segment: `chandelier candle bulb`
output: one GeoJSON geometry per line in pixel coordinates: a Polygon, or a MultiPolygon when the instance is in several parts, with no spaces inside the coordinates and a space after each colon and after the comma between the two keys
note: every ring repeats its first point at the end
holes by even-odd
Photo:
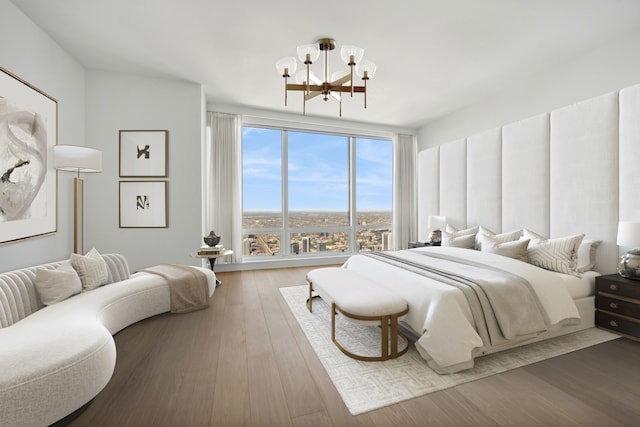
{"type": "Polygon", "coordinates": [[[306,44],[297,47],[297,57],[307,66],[305,71],[295,75],[296,84],[292,84],[287,81],[291,74],[295,74],[296,66],[296,57],[283,58],[275,65],[285,80],[285,106],[287,106],[287,94],[289,90],[303,91],[303,114],[306,115],[306,102],[320,95],[325,102],[331,97],[339,102],[339,114],[342,118],[342,92],[349,92],[352,98],[354,92],[363,93],[365,109],[367,104],[366,95],[367,80],[373,77],[376,67],[374,63],[363,59],[364,49],[349,45],[342,46],[340,54],[343,60],[349,67],[348,72],[335,72],[330,74],[329,65],[329,52],[336,48],[335,40],[328,38],[318,39],[316,44],[306,44]],[[322,73],[322,81],[312,72],[311,66],[319,57],[320,51],[324,52],[324,61],[322,73]],[[364,81],[362,86],[354,85],[354,67],[356,72],[364,81]]]}

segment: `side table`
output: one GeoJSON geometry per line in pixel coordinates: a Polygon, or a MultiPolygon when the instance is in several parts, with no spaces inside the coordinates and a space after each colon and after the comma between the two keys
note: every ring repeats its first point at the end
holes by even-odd
{"type": "MultiPolygon", "coordinates": [[[[234,251],[226,249],[218,253],[200,254],[196,251],[191,253],[191,257],[198,258],[207,258],[210,264],[211,271],[214,271],[215,261],[219,258],[234,254],[234,251]]],[[[216,278],[216,286],[221,286],[222,282],[216,278]]]]}
{"type": "Polygon", "coordinates": [[[434,244],[435,243],[426,242],[412,241],[408,243],[408,247],[409,249],[422,247],[435,246],[440,246],[440,243],[434,244]]]}

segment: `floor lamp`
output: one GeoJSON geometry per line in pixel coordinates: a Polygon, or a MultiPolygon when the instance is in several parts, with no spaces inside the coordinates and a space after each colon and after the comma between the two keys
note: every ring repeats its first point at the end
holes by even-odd
{"type": "Polygon", "coordinates": [[[101,172],[102,164],[102,152],[92,148],[82,146],[64,145],[54,145],[54,168],[57,170],[76,172],[77,176],[74,179],[74,253],[80,254],[84,254],[84,180],[80,178],[80,173],[92,173],[101,172]]]}

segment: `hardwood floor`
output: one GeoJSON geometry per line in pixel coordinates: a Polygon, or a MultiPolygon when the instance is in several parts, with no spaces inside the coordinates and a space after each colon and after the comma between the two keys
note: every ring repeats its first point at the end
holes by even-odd
{"type": "Polygon", "coordinates": [[[216,289],[209,309],[182,315],[163,314],[132,325],[116,335],[117,363],[111,382],[70,426],[426,426],[640,426],[640,343],[625,339],[620,339],[356,416],[350,415],[320,362],[279,293],[278,287],[304,284],[307,267],[275,270],[218,273],[223,285],[216,289]]]}

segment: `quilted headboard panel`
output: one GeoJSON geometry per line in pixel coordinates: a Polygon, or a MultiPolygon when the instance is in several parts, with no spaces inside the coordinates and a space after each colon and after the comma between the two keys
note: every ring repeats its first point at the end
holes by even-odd
{"type": "Polygon", "coordinates": [[[467,220],[467,169],[466,140],[462,139],[442,146],[440,148],[440,165],[439,188],[440,200],[439,198],[440,214],[446,216],[449,222],[453,225],[459,228],[465,228],[467,220]]]}
{"type": "Polygon", "coordinates": [[[511,231],[525,227],[552,238],[581,233],[603,241],[597,252],[596,270],[604,274],[615,272],[619,252],[616,242],[617,225],[620,220],[640,221],[640,197],[636,197],[640,182],[637,166],[640,162],[640,85],[563,108],[420,152],[420,168],[428,164],[433,169],[439,169],[439,175],[421,172],[419,178],[419,240],[425,240],[429,233],[426,218],[431,215],[445,215],[448,223],[458,227],[483,225],[497,232],[511,231]],[[439,168],[433,168],[434,160],[439,158],[439,168]],[[433,195],[437,189],[437,204],[433,195]]]}
{"type": "Polygon", "coordinates": [[[618,93],[612,93],[557,110],[551,113],[551,155],[550,170],[551,174],[550,235],[556,237],[580,233],[603,240],[597,250],[596,265],[606,266],[609,259],[614,261],[608,272],[615,272],[618,252],[616,242],[618,219],[618,173],[618,93]]]}
{"type": "Polygon", "coordinates": [[[480,224],[492,230],[500,230],[502,226],[502,193],[501,189],[502,175],[501,169],[502,159],[501,149],[502,145],[500,129],[494,129],[468,138],[467,145],[467,223],[472,225],[480,224]]]}
{"type": "Polygon", "coordinates": [[[550,228],[550,185],[549,159],[550,129],[549,114],[543,114],[532,118],[502,127],[503,141],[503,155],[502,170],[503,174],[502,197],[502,215],[504,231],[512,231],[526,227],[548,237],[550,228]]]}

